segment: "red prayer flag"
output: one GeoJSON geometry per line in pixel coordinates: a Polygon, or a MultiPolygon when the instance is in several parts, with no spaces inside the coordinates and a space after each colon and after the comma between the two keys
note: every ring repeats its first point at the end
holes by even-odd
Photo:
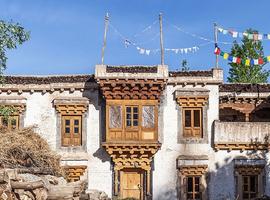
{"type": "Polygon", "coordinates": [[[214,53],[217,55],[219,55],[221,51],[220,50],[218,47],[216,47],[214,53]]]}
{"type": "Polygon", "coordinates": [[[241,64],[241,58],[237,57],[236,62],[237,64],[241,64]]]}
{"type": "Polygon", "coordinates": [[[259,58],[258,61],[259,64],[263,64],[263,59],[261,58],[259,58]]]}

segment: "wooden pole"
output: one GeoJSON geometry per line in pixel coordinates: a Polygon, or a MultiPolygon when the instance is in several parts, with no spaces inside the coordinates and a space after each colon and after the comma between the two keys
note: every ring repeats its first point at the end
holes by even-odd
{"type": "MultiPolygon", "coordinates": [[[[214,23],[214,35],[215,45],[217,45],[218,41],[218,32],[217,23],[214,23]]],[[[216,55],[215,64],[215,68],[218,68],[218,55],[216,55]]]]}
{"type": "Polygon", "coordinates": [[[104,36],[103,43],[102,52],[102,56],[101,63],[103,66],[104,62],[104,57],[106,45],[107,32],[109,20],[109,15],[107,11],[105,18],[105,23],[104,36]]]}
{"type": "Polygon", "coordinates": [[[164,53],[163,38],[163,31],[162,27],[163,29],[162,24],[162,13],[160,13],[159,16],[160,30],[160,43],[161,57],[161,65],[164,65],[164,53]]]}

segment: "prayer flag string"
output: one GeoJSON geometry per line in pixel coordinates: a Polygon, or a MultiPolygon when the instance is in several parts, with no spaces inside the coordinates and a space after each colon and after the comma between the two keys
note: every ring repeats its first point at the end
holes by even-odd
{"type": "Polygon", "coordinates": [[[220,48],[216,46],[214,53],[220,56],[224,58],[222,59],[228,60],[233,63],[240,64],[242,64],[246,66],[258,65],[262,65],[267,63],[270,62],[270,56],[255,58],[249,58],[245,59],[231,55],[228,53],[221,51],[221,49],[220,48]]]}

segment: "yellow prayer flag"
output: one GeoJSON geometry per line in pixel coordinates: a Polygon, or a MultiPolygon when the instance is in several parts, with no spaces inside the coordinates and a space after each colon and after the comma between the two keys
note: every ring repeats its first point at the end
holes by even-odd
{"type": "Polygon", "coordinates": [[[223,58],[227,60],[228,59],[229,55],[228,53],[224,53],[223,58]]]}
{"type": "Polygon", "coordinates": [[[248,59],[245,60],[245,65],[248,66],[250,65],[250,60],[248,59]]]}
{"type": "Polygon", "coordinates": [[[267,56],[267,61],[270,62],[270,56],[267,56]]]}

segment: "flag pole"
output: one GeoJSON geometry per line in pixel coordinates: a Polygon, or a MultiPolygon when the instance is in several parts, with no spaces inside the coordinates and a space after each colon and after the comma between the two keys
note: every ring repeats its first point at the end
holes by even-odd
{"type": "Polygon", "coordinates": [[[160,43],[161,57],[161,65],[164,65],[164,53],[163,38],[163,34],[162,19],[162,13],[160,13],[159,16],[160,31],[160,43]]]}
{"type": "Polygon", "coordinates": [[[107,34],[109,19],[109,14],[107,11],[105,18],[105,23],[104,36],[103,40],[102,53],[101,63],[103,66],[104,62],[104,57],[106,45],[107,34]]]}
{"type": "MultiPolygon", "coordinates": [[[[214,34],[215,48],[217,46],[218,40],[218,30],[217,23],[214,23],[214,34]]],[[[218,68],[218,55],[216,55],[215,64],[215,68],[218,68]]]]}

